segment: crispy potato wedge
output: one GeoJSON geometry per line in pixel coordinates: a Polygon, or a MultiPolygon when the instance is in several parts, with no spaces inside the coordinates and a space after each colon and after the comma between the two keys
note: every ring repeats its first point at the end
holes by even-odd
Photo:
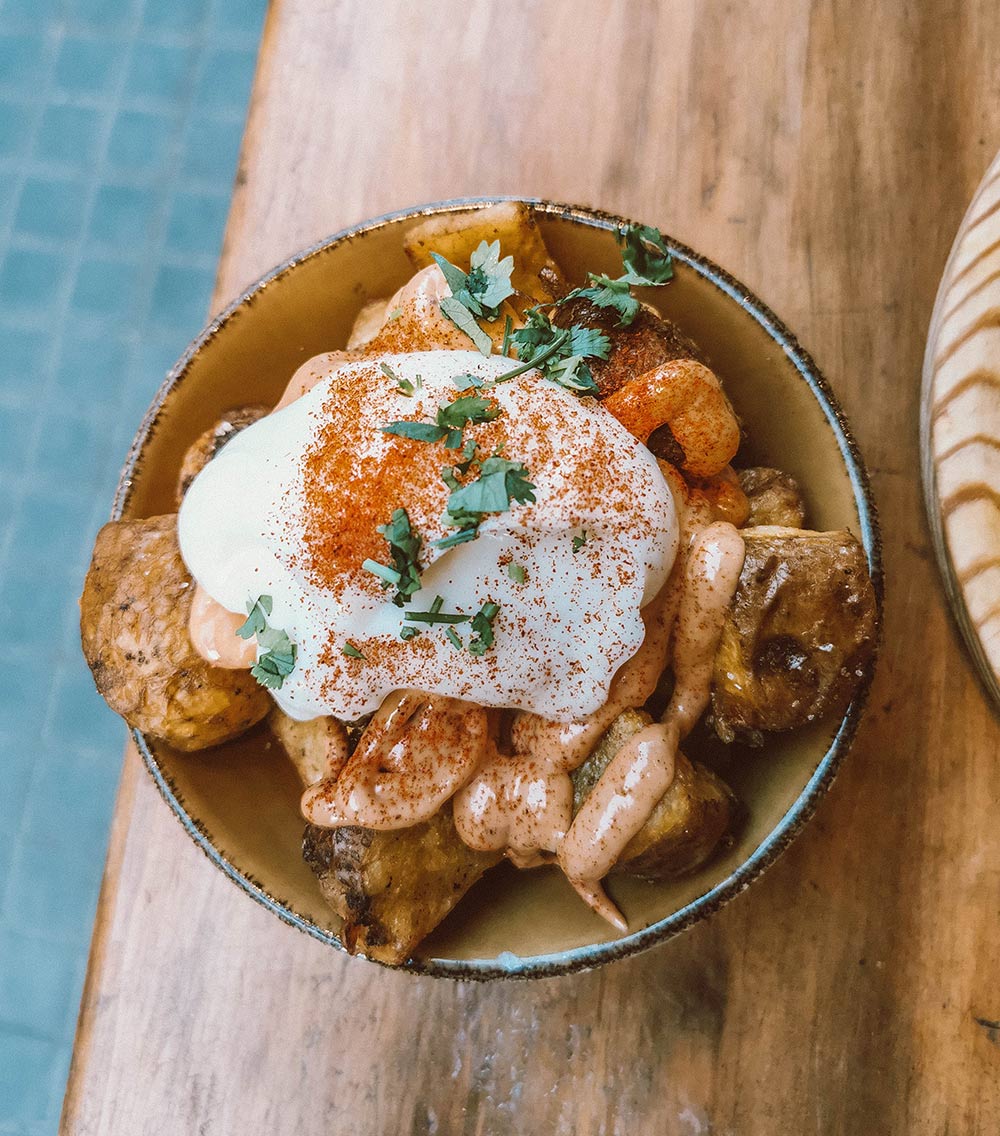
{"type": "MultiPolygon", "coordinates": [[[[654,880],[674,878],[693,871],[708,861],[731,832],[738,807],[737,799],[727,785],[715,774],[678,753],[675,779],[643,827],[626,846],[612,872],[654,880]]],[[[592,755],[574,774],[574,811],[578,810],[615,754],[629,739],[653,720],[643,711],[629,710],[619,715],[592,755]]]]}
{"type": "Polygon", "coordinates": [[[273,703],[267,693],[246,671],[214,668],[195,652],[187,629],[194,586],[178,551],[175,514],[151,518],[107,523],[99,532],[81,600],[81,633],[84,652],[101,695],[130,725],[185,751],[202,749],[237,737],[265,716],[273,703]]]}
{"type": "Polygon", "coordinates": [[[793,477],[779,470],[767,467],[751,467],[737,472],[739,484],[748,499],[749,513],[745,523],[751,527],[770,526],[782,526],[792,528],[802,528],[805,518],[805,506],[800,489],[793,477]]]}
{"type": "Polygon", "coordinates": [[[255,404],[230,409],[211,427],[200,435],[185,453],[178,479],[175,498],[178,507],[195,477],[221,450],[240,431],[267,415],[270,411],[269,407],[255,404]]]}
{"type": "Polygon", "coordinates": [[[727,743],[740,735],[752,742],[760,742],[760,732],[792,729],[821,717],[844,712],[875,650],[878,608],[863,548],[848,531],[820,532],[771,526],[744,529],[746,556],[737,591],[724,626],[713,672],[712,710],[716,732],[727,743]]]}
{"type": "Polygon", "coordinates": [[[436,252],[458,267],[467,270],[471,254],[482,241],[500,240],[501,256],[514,256],[514,268],[511,279],[514,288],[537,303],[554,300],[553,281],[560,279],[559,269],[551,259],[529,206],[519,202],[500,202],[493,206],[470,213],[446,214],[432,217],[412,228],[404,239],[404,248],[415,268],[420,269],[434,262],[430,253],[436,252]]]}
{"type": "Polygon", "coordinates": [[[316,875],[324,897],[344,920],[342,940],[347,950],[391,965],[407,961],[419,943],[443,920],[480,876],[502,858],[499,853],[478,852],[467,847],[456,834],[450,803],[428,821],[409,828],[391,831],[376,831],[355,827],[328,829],[308,825],[303,840],[303,857],[316,875]]]}
{"type": "Polygon", "coordinates": [[[307,787],[327,778],[337,777],[346,759],[348,749],[346,732],[342,723],[334,717],[323,717],[305,721],[294,720],[275,705],[268,716],[268,724],[298,773],[303,783],[307,787]]]}
{"type": "MultiPolygon", "coordinates": [[[[598,397],[603,399],[614,393],[630,380],[667,362],[683,359],[704,360],[697,346],[672,323],[644,306],[629,327],[617,327],[618,313],[613,309],[598,307],[584,297],[569,301],[552,312],[553,323],[565,327],[578,323],[602,330],[612,342],[608,360],[590,359],[588,363],[598,388],[598,397]]],[[[677,454],[666,449],[661,453],[651,445],[651,449],[674,464],[683,465],[677,454]]],[[[658,430],[649,441],[656,444],[658,430]]]]}

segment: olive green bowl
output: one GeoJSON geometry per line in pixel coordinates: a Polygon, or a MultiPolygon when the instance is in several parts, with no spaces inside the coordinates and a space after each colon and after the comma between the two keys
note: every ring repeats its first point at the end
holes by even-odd
{"type": "MultiPolygon", "coordinates": [[[[869,670],[844,718],[772,738],[762,751],[736,753],[721,771],[746,805],[746,817],[734,846],[701,870],[681,880],[655,884],[615,877],[608,889],[629,919],[630,933],[620,937],[581,902],[554,868],[521,873],[502,866],[477,885],[404,967],[415,972],[471,979],[547,976],[596,966],[664,940],[718,909],[771,864],[808,819],[831,781],[855,731],[871,676],[869,670]]],[[[174,487],[184,451],[227,407],[277,400],[294,369],[309,356],[344,346],[355,316],[366,300],[390,294],[412,274],[402,246],[407,229],[430,215],[474,210],[498,199],[476,199],[419,206],[350,228],[293,257],[261,279],[204,330],[167,377],[137,434],[120,481],[113,516],[142,517],[172,511],[174,487]]],[[[879,596],[881,579],[878,527],[867,476],[841,411],[815,365],[780,321],[742,285],[692,250],[672,241],[676,279],[645,296],[700,344],[725,385],[746,429],[741,464],[772,464],[792,473],[804,489],[812,528],[850,528],[863,542],[879,596]]],[[[302,830],[297,777],[264,726],[215,750],[185,755],[136,732],[138,748],[158,788],[191,837],[230,879],[284,921],[338,949],[339,918],[327,907],[300,853],[302,830]]],[[[616,234],[624,219],[583,208],[532,200],[545,241],[571,279],[582,279],[586,271],[620,273],[616,234]]]]}

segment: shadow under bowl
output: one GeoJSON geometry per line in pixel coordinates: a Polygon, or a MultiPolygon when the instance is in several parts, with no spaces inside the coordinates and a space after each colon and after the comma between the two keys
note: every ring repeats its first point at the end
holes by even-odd
{"type": "MultiPolygon", "coordinates": [[[[619,937],[585,906],[553,867],[523,874],[503,866],[474,888],[402,969],[465,979],[550,976],[593,967],[665,940],[713,912],[749,885],[783,850],[806,822],[831,781],[855,733],[874,667],[873,660],[844,719],[769,738],[763,751],[735,753],[722,772],[746,807],[746,820],[733,847],[689,877],[659,884],[614,877],[608,887],[633,929],[619,937]]],[[[113,516],[144,517],[173,511],[176,479],[185,449],[229,407],[276,400],[301,361],[345,344],[355,315],[367,300],[392,294],[413,272],[402,249],[405,231],[432,214],[469,212],[499,198],[443,202],[402,211],[347,229],[296,255],[259,280],[205,329],[170,372],[137,433],[122,474],[113,516]]],[[[878,596],[882,596],[879,530],[867,474],[840,408],[812,360],[765,304],[716,265],[668,237],[675,262],[675,280],[643,296],[699,343],[727,389],[746,430],[740,465],[771,464],[792,474],[804,490],[811,528],[849,528],[862,540],[878,596]]],[[[293,769],[263,726],[233,743],[201,753],[183,754],[134,731],[140,753],[159,790],[195,842],[226,875],[280,919],[339,949],[339,918],[328,908],[301,856],[300,786],[293,769]]],[[[583,279],[587,271],[620,274],[617,234],[625,219],[590,209],[531,200],[551,253],[570,279],[583,279]]]]}

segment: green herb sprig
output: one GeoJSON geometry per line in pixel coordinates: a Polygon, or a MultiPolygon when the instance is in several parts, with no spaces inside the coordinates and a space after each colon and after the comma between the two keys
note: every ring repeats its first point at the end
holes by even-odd
{"type": "Polygon", "coordinates": [[[463,394],[458,398],[437,409],[435,423],[405,420],[392,422],[381,428],[381,432],[430,443],[444,441],[446,448],[457,449],[463,445],[463,430],[466,425],[492,421],[501,415],[501,410],[487,399],[475,394],[463,394]]]}
{"type": "Polygon", "coordinates": [[[430,253],[444,275],[452,294],[440,301],[441,312],[470,338],[482,355],[487,356],[492,353],[492,341],[477,323],[478,319],[495,320],[499,316],[501,305],[515,292],[510,279],[514,264],[512,255],[500,259],[500,240],[489,243],[483,240],[470,256],[470,272],[466,273],[435,252],[430,253]]]}
{"type": "Polygon", "coordinates": [[[657,286],[669,282],[673,276],[672,256],[661,232],[653,227],[630,225],[619,231],[619,242],[622,248],[622,259],[625,272],[617,279],[601,274],[588,273],[588,286],[572,290],[558,303],[566,303],[578,297],[587,299],[598,307],[615,309],[619,315],[618,326],[629,326],[641,310],[641,302],[630,293],[633,286],[657,286]]]}
{"type": "Polygon", "coordinates": [[[294,670],[297,654],[297,648],[285,631],[270,627],[267,621],[273,610],[272,596],[261,595],[247,602],[248,619],[235,631],[240,638],[248,640],[256,636],[259,645],[263,650],[250,672],[257,682],[269,689],[280,689],[285,678],[294,670]]]}
{"type": "Polygon", "coordinates": [[[404,600],[420,590],[419,555],[422,541],[420,535],[413,532],[406,509],[398,508],[393,511],[389,524],[378,527],[377,531],[383,536],[389,546],[393,566],[389,567],[371,559],[364,560],[361,567],[382,579],[384,588],[396,587],[392,602],[397,606],[403,606],[404,600]]]}

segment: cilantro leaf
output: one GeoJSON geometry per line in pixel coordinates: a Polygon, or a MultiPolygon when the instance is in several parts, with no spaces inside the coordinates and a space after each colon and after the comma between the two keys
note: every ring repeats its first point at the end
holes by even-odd
{"type": "Polygon", "coordinates": [[[503,512],[509,508],[512,501],[522,504],[535,501],[534,492],[535,487],[528,479],[528,471],[522,463],[508,461],[499,457],[491,457],[481,464],[479,478],[452,491],[448,501],[446,519],[462,529],[478,525],[485,514],[503,512]]]}
{"type": "Polygon", "coordinates": [[[380,366],[381,371],[391,380],[396,383],[398,390],[408,397],[413,396],[415,389],[414,384],[404,377],[397,375],[391,367],[383,362],[380,366]]]}
{"type": "Polygon", "coordinates": [[[500,259],[500,240],[487,243],[484,239],[472,253],[470,259],[470,272],[468,278],[474,294],[483,308],[487,318],[494,319],[498,317],[500,305],[516,292],[511,283],[514,261],[512,255],[500,259]]]}
{"type": "Polygon", "coordinates": [[[352,642],[346,641],[342,648],[342,654],[348,657],[358,659],[364,660],[367,658],[352,642]]]}
{"type": "Polygon", "coordinates": [[[424,442],[436,442],[441,440],[445,435],[447,431],[438,425],[416,421],[396,421],[380,428],[381,432],[424,442]]]}
{"type": "Polygon", "coordinates": [[[476,376],[470,373],[463,373],[452,377],[452,381],[459,391],[464,391],[473,388],[481,388],[483,385],[483,380],[476,376]]]}
{"type": "Polygon", "coordinates": [[[525,326],[512,333],[511,339],[517,346],[518,358],[531,365],[537,366],[544,376],[572,390],[582,393],[594,393],[597,388],[585,359],[591,357],[606,359],[610,352],[610,342],[607,336],[598,329],[575,325],[567,329],[555,327],[548,316],[538,308],[527,310],[525,326]]]}
{"type": "Polygon", "coordinates": [[[393,512],[389,523],[377,529],[389,545],[393,566],[389,568],[367,560],[363,566],[383,579],[385,587],[395,586],[396,591],[391,601],[397,606],[402,606],[405,599],[420,590],[419,555],[422,541],[420,535],[413,532],[405,509],[397,508],[393,512]]]}
{"type": "Polygon", "coordinates": [[[624,279],[630,284],[641,285],[661,285],[673,278],[672,257],[662,233],[658,229],[648,226],[630,225],[619,235],[622,246],[622,260],[626,271],[624,279]]]}
{"type": "Polygon", "coordinates": [[[615,280],[603,275],[588,274],[589,286],[575,290],[571,295],[587,299],[598,307],[615,309],[619,315],[618,326],[627,326],[633,322],[641,307],[640,301],[631,294],[629,281],[625,277],[615,280]]]}
{"type": "Polygon", "coordinates": [[[483,656],[487,649],[492,646],[495,640],[493,628],[493,623],[500,610],[499,605],[489,600],[471,620],[471,628],[476,637],[471,640],[468,646],[469,653],[475,656],[483,656]]]}
{"type": "Polygon", "coordinates": [[[477,395],[463,395],[437,410],[437,424],[445,428],[462,430],[467,423],[477,424],[494,420],[501,415],[501,410],[488,399],[477,395]]]}
{"type": "Polygon", "coordinates": [[[237,629],[236,633],[240,638],[248,640],[264,631],[267,626],[267,618],[272,612],[272,598],[268,595],[261,595],[255,600],[248,601],[246,606],[249,614],[247,620],[237,629]]]}
{"type": "Polygon", "coordinates": [[[507,567],[507,574],[510,579],[519,584],[524,583],[526,578],[526,570],[522,565],[512,562],[507,567]]]}
{"type": "Polygon", "coordinates": [[[440,301],[442,313],[470,338],[483,355],[490,355],[493,343],[476,321],[480,318],[494,321],[499,315],[500,307],[514,292],[510,279],[514,262],[511,256],[500,258],[500,240],[489,243],[484,240],[471,254],[469,272],[465,273],[436,252],[430,254],[440,268],[452,294],[440,301]]]}
{"type": "Polygon", "coordinates": [[[471,339],[478,350],[485,356],[489,356],[492,351],[492,339],[480,328],[473,315],[459,300],[452,296],[443,298],[440,302],[440,307],[443,314],[471,339]]]}
{"type": "Polygon", "coordinates": [[[265,594],[247,603],[249,618],[236,632],[241,638],[248,639],[255,635],[262,652],[249,673],[261,684],[270,689],[280,689],[285,678],[295,669],[297,648],[285,631],[269,627],[266,621],[272,610],[272,598],[265,594]]]}
{"type": "Polygon", "coordinates": [[[582,534],[572,537],[572,548],[573,554],[578,553],[583,546],[587,543],[588,535],[587,530],[583,530],[582,534]]]}

